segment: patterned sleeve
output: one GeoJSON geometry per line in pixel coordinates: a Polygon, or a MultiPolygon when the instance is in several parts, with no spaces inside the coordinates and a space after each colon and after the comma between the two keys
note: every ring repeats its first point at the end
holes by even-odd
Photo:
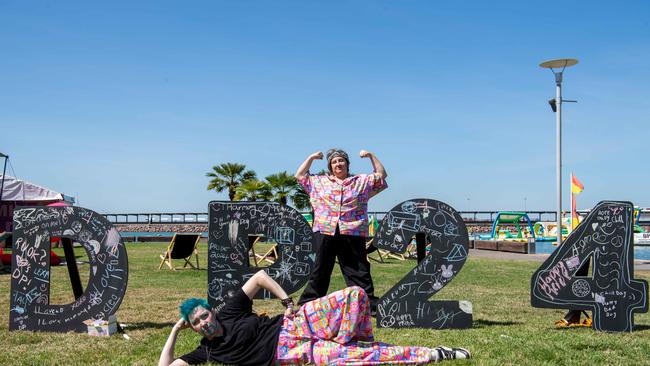
{"type": "Polygon", "coordinates": [[[379,193],[388,187],[388,186],[384,178],[383,178],[377,174],[370,174],[365,177],[365,190],[368,194],[368,198],[372,197],[379,193]]]}
{"type": "Polygon", "coordinates": [[[311,196],[315,187],[317,181],[321,176],[309,174],[304,178],[302,178],[297,180],[304,188],[307,193],[307,194],[311,196]]]}

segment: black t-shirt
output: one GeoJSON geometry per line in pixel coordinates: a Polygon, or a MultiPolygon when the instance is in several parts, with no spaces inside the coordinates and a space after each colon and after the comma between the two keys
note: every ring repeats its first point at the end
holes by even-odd
{"type": "Polygon", "coordinates": [[[191,365],[204,363],[208,361],[228,364],[257,366],[274,364],[278,339],[282,324],[283,316],[279,315],[272,318],[258,316],[252,312],[252,302],[240,288],[226,303],[223,309],[218,313],[218,317],[224,329],[223,337],[216,337],[211,341],[204,337],[196,350],[179,358],[191,365]]]}

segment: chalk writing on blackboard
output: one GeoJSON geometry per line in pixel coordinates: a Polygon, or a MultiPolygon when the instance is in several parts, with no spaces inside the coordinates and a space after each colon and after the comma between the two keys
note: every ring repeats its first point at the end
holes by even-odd
{"type": "Polygon", "coordinates": [[[535,307],[589,310],[593,312],[592,328],[597,330],[612,331],[632,331],[634,326],[634,312],[648,312],[648,286],[646,280],[633,280],[632,267],[634,254],[633,245],[633,206],[631,202],[602,201],[592,210],[584,221],[580,224],[539,268],[533,275],[531,281],[531,304],[535,307]],[[576,273],[582,265],[591,260],[593,264],[592,276],[577,276],[576,273]]]}
{"type": "MultiPolygon", "coordinates": [[[[213,201],[209,203],[208,291],[208,298],[211,304],[218,309],[222,307],[229,292],[238,288],[259,269],[249,267],[250,236],[261,236],[264,241],[277,245],[278,257],[274,263],[264,269],[273,278],[290,294],[298,290],[307,282],[316,257],[312,244],[313,236],[311,228],[302,215],[292,207],[270,202],[213,201]]],[[[271,294],[266,291],[260,291],[257,297],[270,298],[271,294]]]]}
{"type": "Polygon", "coordinates": [[[405,252],[416,233],[424,233],[430,245],[429,253],[420,263],[379,299],[377,321],[380,327],[466,328],[472,326],[472,304],[468,301],[428,301],[429,298],[451,282],[461,269],[467,259],[469,242],[466,227],[463,220],[456,210],[442,202],[430,199],[412,199],[399,204],[389,211],[382,221],[377,234],[372,242],[378,248],[400,253],[405,252]]]}
{"type": "Polygon", "coordinates": [[[23,330],[65,332],[69,331],[86,332],[88,327],[82,321],[87,320],[107,319],[116,312],[125,294],[128,278],[128,261],[125,247],[117,230],[102,216],[90,210],[79,207],[22,207],[14,211],[14,248],[12,254],[12,261],[10,311],[10,330],[23,330]],[[60,305],[50,304],[50,237],[62,237],[69,238],[83,245],[88,255],[90,274],[87,289],[73,303],[60,305]]]}

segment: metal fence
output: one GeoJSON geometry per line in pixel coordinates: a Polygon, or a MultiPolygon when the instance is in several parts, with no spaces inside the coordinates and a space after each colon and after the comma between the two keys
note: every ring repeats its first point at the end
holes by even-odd
{"type": "MultiPolygon", "coordinates": [[[[110,222],[120,224],[208,224],[208,213],[199,213],[195,212],[185,213],[175,213],[112,213],[104,215],[110,222]]],[[[466,223],[472,223],[483,224],[492,223],[499,211],[458,211],[466,223]]],[[[527,211],[532,222],[543,221],[556,221],[556,211],[527,211]]],[[[645,225],[650,224],[650,209],[642,209],[639,223],[645,225]]],[[[388,212],[385,211],[375,211],[368,214],[374,215],[380,219],[388,212]]],[[[590,211],[581,210],[577,212],[583,216],[590,211]]]]}

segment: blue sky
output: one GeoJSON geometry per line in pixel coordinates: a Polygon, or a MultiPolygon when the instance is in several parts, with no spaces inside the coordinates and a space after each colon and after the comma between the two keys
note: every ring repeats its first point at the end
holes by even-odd
{"type": "MultiPolygon", "coordinates": [[[[604,199],[629,200],[640,206],[650,207],[648,153],[650,98],[650,4],[646,1],[607,2],[581,1],[560,3],[526,2],[341,1],[335,2],[272,1],[106,2],[0,1],[0,120],[2,124],[0,151],[11,156],[12,174],[78,198],[79,205],[99,212],[206,211],[209,200],[226,199],[226,194],[207,191],[205,174],[215,164],[240,161],[263,176],[285,170],[292,173],[309,153],[337,146],[356,156],[361,148],[374,152],[386,166],[390,188],[371,201],[370,210],[387,210],[406,199],[423,197],[441,200],[460,210],[555,210],[555,118],[546,101],[555,95],[553,75],[537,65],[548,59],[571,57],[581,62],[565,72],[563,96],[580,102],[564,105],[563,123],[564,203],[569,208],[569,171],[573,171],[586,187],[577,204],[583,210],[604,199]]],[[[354,156],[350,164],[353,172],[370,172],[370,162],[354,156]]],[[[316,170],[326,167],[318,161],[316,170]]]]}

